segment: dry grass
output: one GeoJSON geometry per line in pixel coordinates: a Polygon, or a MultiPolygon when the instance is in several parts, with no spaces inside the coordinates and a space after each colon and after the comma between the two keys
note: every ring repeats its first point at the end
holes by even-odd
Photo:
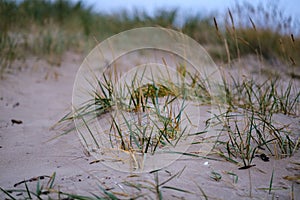
{"type": "Polygon", "coordinates": [[[34,55],[47,60],[54,65],[60,65],[63,53],[67,51],[86,52],[96,44],[96,41],[100,41],[112,35],[128,29],[147,26],[160,26],[180,30],[184,33],[190,36],[201,44],[207,46],[210,54],[216,59],[221,60],[226,62],[244,55],[251,54],[257,55],[262,59],[271,60],[278,59],[290,66],[299,66],[300,40],[297,34],[293,34],[294,24],[298,22],[288,17],[284,17],[279,9],[274,4],[272,8],[268,9],[262,7],[254,8],[249,5],[237,5],[232,11],[228,11],[227,16],[223,17],[224,21],[217,21],[213,16],[191,16],[186,20],[181,28],[176,27],[176,18],[178,14],[177,10],[166,11],[160,10],[152,17],[146,13],[138,10],[132,15],[124,11],[120,14],[106,15],[93,12],[91,8],[84,5],[80,2],[74,4],[64,0],[60,0],[52,2],[46,0],[34,1],[26,0],[19,3],[12,1],[2,0],[0,3],[0,12],[1,20],[0,25],[1,33],[0,37],[1,61],[1,74],[10,69],[11,65],[14,61],[25,57],[29,55],[34,55]],[[251,18],[251,16],[259,16],[259,18],[251,18]],[[228,50],[231,54],[228,58],[228,50]],[[272,18],[269,16],[279,16],[272,18]]]}
{"type": "MultiPolygon", "coordinates": [[[[93,13],[89,7],[85,7],[82,3],[73,4],[67,1],[61,0],[51,3],[50,1],[26,0],[19,4],[13,1],[2,0],[0,4],[0,27],[1,31],[0,40],[0,72],[3,76],[12,66],[15,60],[24,59],[30,55],[45,59],[53,65],[60,65],[63,54],[68,51],[84,52],[96,43],[94,39],[100,41],[114,34],[128,29],[145,26],[159,26],[178,29],[175,25],[177,11],[161,11],[151,18],[147,13],[137,11],[132,17],[126,11],[118,15],[106,15],[93,13]]],[[[300,94],[299,88],[295,87],[292,79],[284,90],[277,79],[268,79],[262,83],[258,83],[253,79],[245,79],[241,81],[234,78],[229,81],[224,78],[221,87],[226,96],[218,99],[227,108],[226,112],[207,120],[208,128],[221,127],[220,135],[216,138],[213,152],[225,159],[245,169],[252,166],[252,161],[258,151],[263,149],[271,155],[279,158],[287,156],[292,156],[299,147],[299,140],[286,125],[278,126],[273,118],[278,114],[289,116],[299,116],[300,94]]],[[[289,18],[284,18],[276,6],[269,10],[264,8],[254,8],[248,5],[238,5],[227,13],[224,22],[219,22],[215,17],[192,17],[188,19],[180,30],[204,45],[209,46],[209,50],[214,58],[225,63],[231,64],[233,59],[239,59],[245,55],[254,54],[260,61],[264,60],[268,61],[279,60],[287,66],[293,69],[300,66],[300,37],[291,32],[293,20],[289,18]],[[275,25],[269,16],[282,16],[274,19],[275,25]],[[255,15],[261,18],[250,18],[255,15]]],[[[74,113],[67,114],[61,121],[71,120],[91,114],[90,108],[95,105],[98,116],[111,111],[115,106],[119,106],[124,111],[133,113],[139,116],[149,110],[159,119],[159,123],[155,123],[148,126],[130,121],[124,115],[122,127],[112,117],[111,136],[119,143],[113,144],[123,151],[146,153],[154,153],[160,146],[177,144],[185,130],[178,130],[184,109],[184,105],[175,116],[171,111],[164,115],[158,105],[158,99],[165,98],[163,109],[167,108],[169,104],[178,99],[185,101],[191,96],[195,96],[199,100],[206,103],[210,102],[211,96],[197,76],[192,76],[189,72],[177,70],[183,76],[190,76],[191,84],[184,87],[170,84],[160,85],[156,83],[136,87],[132,85],[126,85],[125,90],[130,94],[130,98],[118,103],[114,95],[115,86],[108,77],[98,82],[100,91],[96,90],[88,103],[74,113]],[[125,138],[126,133],[130,139],[125,138]]],[[[34,192],[28,189],[26,183],[23,192],[27,198],[35,197],[41,200],[44,196],[56,194],[59,198],[65,197],[72,199],[119,199],[117,195],[100,187],[100,196],[86,197],[65,193],[52,188],[55,177],[55,173],[44,187],[38,184],[34,192]]],[[[162,188],[190,193],[164,184],[176,176],[160,183],[158,171],[154,171],[154,182],[149,185],[134,183],[127,183],[130,187],[145,188],[155,194],[158,199],[163,199],[162,188]]],[[[10,199],[15,199],[12,193],[20,191],[14,190],[10,191],[0,188],[10,199]]],[[[212,172],[211,178],[217,181],[223,177],[216,172],[212,172]]],[[[272,191],[273,172],[268,190],[272,191]]],[[[300,77],[292,72],[291,78],[300,77]]],[[[197,141],[192,144],[199,144],[207,141],[197,141]]],[[[83,125],[89,127],[88,122],[83,121],[83,125]]],[[[95,143],[99,146],[97,139],[93,137],[95,143]]],[[[184,156],[189,154],[180,151],[184,156]]],[[[130,196],[135,199],[141,196],[130,196]]],[[[205,198],[205,193],[199,188],[205,198]]],[[[236,175],[230,173],[237,179],[236,175]]]]}

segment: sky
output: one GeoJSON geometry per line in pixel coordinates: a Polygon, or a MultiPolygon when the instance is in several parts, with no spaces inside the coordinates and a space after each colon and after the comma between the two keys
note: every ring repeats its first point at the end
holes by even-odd
{"type": "MultiPolygon", "coordinates": [[[[255,5],[259,3],[268,4],[268,2],[278,3],[278,7],[282,8],[286,13],[295,17],[300,18],[300,0],[238,0],[214,0],[212,1],[206,0],[148,0],[85,0],[84,2],[88,5],[93,5],[93,10],[108,13],[116,12],[125,9],[131,11],[136,8],[138,9],[145,10],[151,14],[159,8],[167,8],[165,9],[179,8],[183,11],[194,14],[200,12],[209,13],[213,11],[217,11],[221,12],[225,10],[229,7],[234,6],[236,2],[241,2],[245,1],[255,5]]],[[[70,0],[75,2],[79,0],[77,0],[70,0]]]]}
{"type": "MultiPolygon", "coordinates": [[[[185,19],[189,16],[194,16],[198,14],[201,16],[204,16],[210,14],[219,13],[219,18],[224,13],[228,11],[228,8],[233,8],[236,3],[242,4],[244,2],[250,3],[255,7],[259,4],[263,4],[267,8],[269,7],[269,3],[277,4],[278,6],[284,14],[284,16],[291,16],[294,20],[298,21],[292,28],[294,32],[300,33],[300,0],[210,0],[145,0],[86,0],[82,1],[87,5],[92,7],[94,11],[104,13],[117,13],[122,10],[126,10],[130,12],[137,10],[146,11],[150,16],[154,14],[159,9],[169,10],[177,8],[179,11],[177,17],[177,22],[179,25],[183,23],[185,19]]],[[[79,0],[72,0],[71,1],[76,2],[79,0]]]]}

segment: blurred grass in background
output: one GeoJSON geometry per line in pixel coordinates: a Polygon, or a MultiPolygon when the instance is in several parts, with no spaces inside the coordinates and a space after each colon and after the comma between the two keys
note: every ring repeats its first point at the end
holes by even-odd
{"type": "Polygon", "coordinates": [[[25,59],[28,55],[47,60],[50,64],[57,65],[61,64],[63,54],[68,51],[85,54],[100,41],[119,32],[134,28],[148,26],[159,26],[178,30],[192,37],[207,49],[213,58],[227,63],[244,55],[253,54],[268,61],[279,60],[290,66],[299,66],[300,58],[300,36],[292,33],[295,22],[292,18],[284,16],[280,10],[274,5],[268,9],[261,7],[254,7],[249,4],[237,5],[232,10],[228,10],[226,16],[221,16],[222,21],[216,16],[191,16],[186,19],[181,27],[176,26],[176,19],[178,15],[178,10],[160,10],[152,17],[144,11],[137,10],[132,14],[124,11],[110,15],[92,12],[92,7],[85,6],[82,2],[75,3],[65,0],[50,1],[46,0],[26,0],[22,1],[0,0],[0,66],[1,74],[8,70],[15,60],[25,59]]]}

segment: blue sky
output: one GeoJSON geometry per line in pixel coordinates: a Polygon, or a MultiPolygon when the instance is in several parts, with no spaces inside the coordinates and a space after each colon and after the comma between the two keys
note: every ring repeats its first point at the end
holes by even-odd
{"type": "MultiPolygon", "coordinates": [[[[300,1],[298,0],[244,0],[215,0],[211,1],[207,0],[149,0],[85,0],[84,2],[88,5],[93,5],[94,10],[109,13],[118,11],[124,9],[131,11],[135,8],[145,10],[151,14],[152,13],[159,8],[171,9],[174,8],[180,8],[180,10],[194,14],[195,13],[201,13],[199,12],[209,13],[213,11],[217,11],[221,12],[232,6],[237,2],[241,2],[245,1],[255,5],[259,3],[268,4],[268,2],[278,3],[280,8],[283,8],[286,14],[292,15],[293,17],[300,18],[300,1]]],[[[76,2],[78,0],[71,0],[76,2]]]]}
{"type": "MultiPolygon", "coordinates": [[[[233,8],[237,2],[241,4],[244,2],[250,3],[255,7],[259,4],[263,4],[264,8],[269,8],[269,3],[276,4],[283,12],[285,16],[291,16],[295,20],[299,22],[294,23],[292,29],[295,34],[300,34],[300,0],[211,0],[213,1],[207,0],[85,0],[84,3],[89,6],[92,6],[93,10],[97,12],[108,13],[116,13],[122,10],[126,10],[130,12],[136,10],[146,11],[148,14],[152,15],[159,9],[163,9],[168,10],[178,8],[179,10],[177,18],[177,22],[179,25],[184,21],[185,17],[198,14],[203,15],[211,14],[216,12],[220,14],[219,17],[220,17],[222,13],[227,12],[228,8],[233,8]]],[[[259,18],[255,20],[256,25],[259,18]]],[[[70,0],[76,2],[79,0],[70,0]]],[[[251,16],[251,18],[255,18],[255,16],[251,16]]]]}

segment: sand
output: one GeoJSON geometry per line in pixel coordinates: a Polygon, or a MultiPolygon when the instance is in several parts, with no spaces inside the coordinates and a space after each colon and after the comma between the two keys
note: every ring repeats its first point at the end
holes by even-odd
{"type": "MultiPolygon", "coordinates": [[[[51,66],[45,61],[28,58],[21,70],[17,70],[5,75],[4,79],[0,81],[0,187],[7,189],[25,188],[24,183],[13,187],[18,182],[40,176],[46,175],[50,176],[53,172],[56,172],[55,188],[65,192],[86,195],[93,193],[101,195],[100,186],[112,192],[119,192],[121,198],[134,197],[141,194],[146,194],[141,199],[156,198],[155,193],[145,189],[139,190],[125,185],[125,181],[144,184],[151,186],[150,182],[154,184],[154,174],[144,173],[143,174],[119,172],[108,167],[101,162],[90,164],[95,158],[87,154],[84,150],[75,131],[60,137],[56,137],[66,129],[61,126],[52,127],[71,109],[72,91],[76,73],[84,57],[73,53],[66,53],[60,67],[51,66]]],[[[246,170],[239,170],[237,165],[228,162],[183,156],[172,164],[158,172],[160,182],[166,180],[182,170],[184,172],[164,185],[189,191],[190,193],[175,191],[167,187],[161,188],[164,199],[205,199],[205,195],[210,199],[291,199],[291,192],[293,187],[295,199],[300,199],[300,182],[286,180],[282,177],[299,175],[300,152],[299,151],[292,157],[277,160],[271,156],[269,162],[265,162],[259,158],[254,158],[253,164],[257,165],[246,170]],[[270,191],[262,189],[269,188],[272,173],[274,169],[274,174],[272,186],[279,189],[270,191]],[[222,178],[218,181],[211,178],[213,171],[221,174],[222,178]],[[228,172],[235,173],[238,177],[237,183],[228,172]]],[[[299,134],[300,118],[282,116],[284,120],[290,120],[299,134]]],[[[28,182],[29,187],[36,188],[37,181],[28,182]]],[[[0,199],[4,199],[4,193],[0,193],[0,199]]],[[[24,194],[18,193],[20,200],[24,194]]]]}

